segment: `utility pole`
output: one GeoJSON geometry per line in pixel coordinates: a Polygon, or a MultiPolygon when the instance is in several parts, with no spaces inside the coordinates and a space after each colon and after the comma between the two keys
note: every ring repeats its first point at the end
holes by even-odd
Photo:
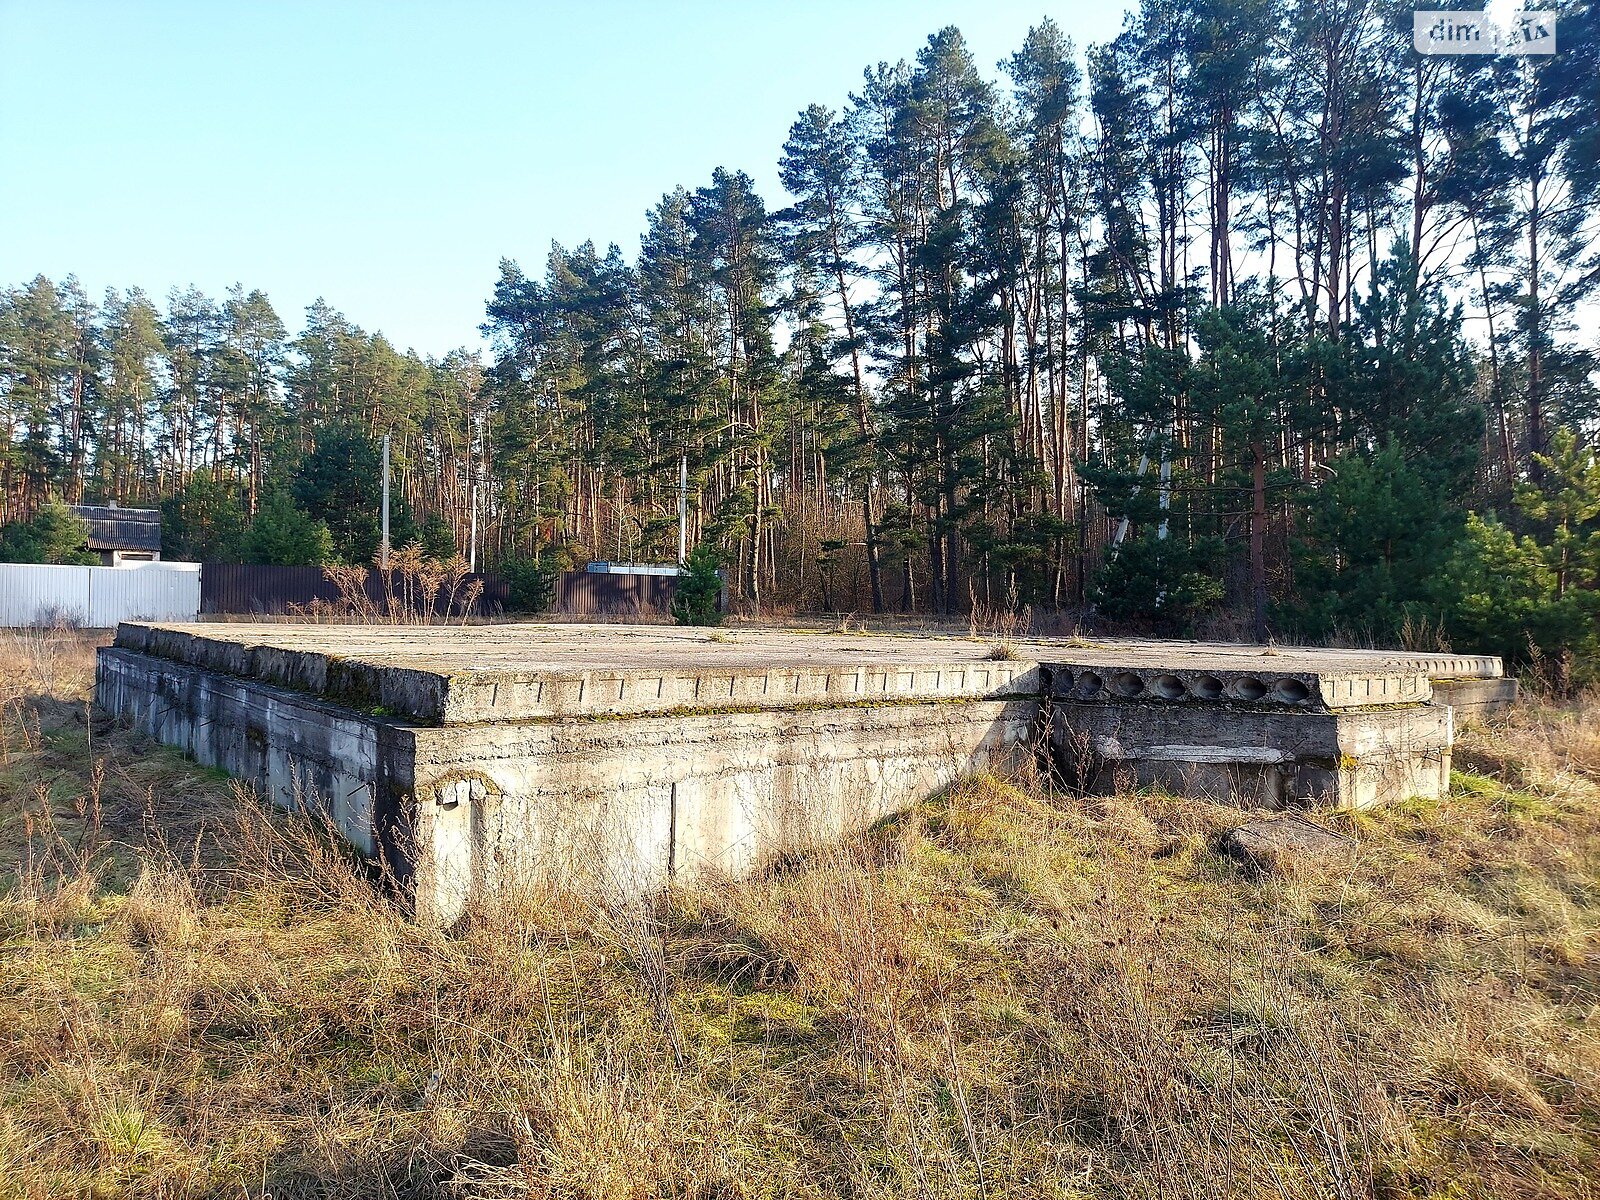
{"type": "Polygon", "coordinates": [[[1158,527],[1158,540],[1166,540],[1168,536],[1168,515],[1170,510],[1171,496],[1171,461],[1164,450],[1160,466],[1160,486],[1159,503],[1161,515],[1158,527]]]}
{"type": "Polygon", "coordinates": [[[1252,503],[1250,527],[1250,567],[1252,591],[1253,633],[1257,643],[1266,644],[1269,639],[1267,619],[1267,593],[1264,537],[1266,525],[1265,482],[1266,452],[1264,442],[1258,438],[1250,444],[1253,459],[1252,484],[1252,503]]]}
{"type": "Polygon", "coordinates": [[[680,466],[678,496],[678,562],[680,566],[686,563],[687,551],[687,456],[685,451],[680,457],[680,466]]]}
{"type": "Polygon", "coordinates": [[[382,569],[387,570],[389,565],[390,545],[390,436],[387,432],[383,438],[382,461],[382,503],[380,565],[382,569]]]}
{"type": "MultiPolygon", "coordinates": [[[[1113,551],[1124,541],[1128,533],[1131,519],[1125,514],[1120,520],[1112,538],[1110,545],[1113,551]]],[[[1149,467],[1149,454],[1147,452],[1141,455],[1136,475],[1141,478],[1149,467]]],[[[1130,496],[1137,496],[1142,485],[1135,483],[1131,491],[1130,496]]]]}

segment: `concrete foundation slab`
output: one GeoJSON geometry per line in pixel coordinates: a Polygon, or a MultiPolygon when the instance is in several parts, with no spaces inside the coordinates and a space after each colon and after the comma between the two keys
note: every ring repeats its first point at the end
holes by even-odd
{"type": "Polygon", "coordinates": [[[707,871],[738,873],[860,829],[975,769],[1036,760],[1089,790],[1148,783],[1255,804],[1357,806],[1415,794],[1438,795],[1448,784],[1453,711],[1433,696],[1460,681],[1500,687],[1498,659],[1148,641],[1027,641],[997,651],[976,639],[592,626],[500,625],[468,628],[129,624],[100,656],[97,701],[205,762],[253,782],[280,805],[318,804],[356,846],[414,874],[419,904],[442,914],[457,912],[472,892],[539,875],[606,891],[634,892],[707,871]]]}
{"type": "Polygon", "coordinates": [[[1438,797],[1448,789],[1453,735],[1451,709],[1426,703],[1328,712],[1235,708],[1220,719],[1213,710],[1133,704],[1089,704],[1067,701],[1052,705],[1051,747],[1064,774],[1086,790],[1097,792],[1156,786],[1178,795],[1195,795],[1243,806],[1359,808],[1409,796],[1438,797]]]}
{"type": "Polygon", "coordinates": [[[1448,705],[1454,710],[1458,725],[1475,724],[1494,720],[1507,714],[1514,706],[1519,694],[1518,680],[1507,677],[1459,677],[1432,679],[1432,690],[1437,703],[1448,705]]]}
{"type": "Polygon", "coordinates": [[[351,707],[426,724],[453,725],[575,717],[602,717],[734,708],[765,709],[863,703],[1000,698],[1038,694],[1037,662],[990,661],[985,646],[965,640],[827,636],[792,633],[732,634],[648,626],[514,625],[459,627],[123,624],[118,630],[117,647],[311,693],[351,707]]]}

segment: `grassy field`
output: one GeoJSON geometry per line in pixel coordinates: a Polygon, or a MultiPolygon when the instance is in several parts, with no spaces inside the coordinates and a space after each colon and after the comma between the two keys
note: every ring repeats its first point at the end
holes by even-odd
{"type": "Polygon", "coordinates": [[[0,635],[0,1196],[909,1197],[1117,1196],[1184,1197],[1600,1196],[1600,704],[1528,705],[1507,725],[1463,739],[1451,798],[1334,820],[1357,840],[1348,856],[1252,877],[1215,849],[1240,811],[1152,794],[1088,801],[975,779],[853,844],[745,882],[706,885],[624,909],[548,893],[511,897],[449,934],[409,922],[318,829],[263,813],[249,792],[108,721],[87,705],[93,647],[75,634],[0,635]]]}

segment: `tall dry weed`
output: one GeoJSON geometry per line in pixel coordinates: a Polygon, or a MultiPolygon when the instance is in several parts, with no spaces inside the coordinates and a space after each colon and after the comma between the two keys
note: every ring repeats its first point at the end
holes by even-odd
{"type": "Polygon", "coordinates": [[[297,619],[315,623],[418,625],[464,624],[475,613],[484,588],[482,580],[471,577],[468,562],[459,555],[445,561],[426,557],[419,542],[392,551],[387,567],[375,562],[374,567],[329,565],[323,571],[339,592],[338,601],[318,600],[290,607],[297,619]],[[377,595],[370,590],[369,582],[376,575],[377,595]]]}

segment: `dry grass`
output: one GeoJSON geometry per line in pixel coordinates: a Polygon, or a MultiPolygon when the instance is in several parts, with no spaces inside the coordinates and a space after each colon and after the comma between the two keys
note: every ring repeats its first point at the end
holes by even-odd
{"type": "Polygon", "coordinates": [[[420,544],[415,542],[391,552],[387,568],[376,559],[371,570],[364,566],[327,565],[323,571],[339,592],[338,601],[314,600],[307,604],[290,606],[295,621],[330,624],[401,625],[466,624],[476,609],[483,592],[483,580],[471,578],[467,560],[458,555],[446,561],[427,559],[420,544]],[[368,590],[375,569],[378,595],[368,590]]]}
{"type": "Polygon", "coordinates": [[[1467,742],[1453,796],[1349,819],[1354,859],[1251,881],[1213,850],[1234,810],[1146,794],[1086,804],[977,779],[852,843],[751,880],[684,889],[651,904],[601,911],[578,897],[535,893],[506,900],[448,936],[409,922],[318,829],[268,816],[226,782],[99,720],[83,705],[90,660],[81,642],[0,646],[4,729],[0,824],[9,879],[0,898],[0,1196],[898,1197],[902,1196],[1587,1197],[1600,1193],[1600,737],[1596,706],[1536,710],[1467,742]]]}
{"type": "Polygon", "coordinates": [[[1023,658],[1016,641],[1027,637],[1032,625],[1032,610],[1026,605],[1019,606],[1014,583],[1010,589],[1006,602],[1001,605],[989,605],[980,601],[974,593],[971,599],[968,633],[970,639],[987,641],[989,645],[987,657],[995,661],[1015,661],[1023,658]]]}

